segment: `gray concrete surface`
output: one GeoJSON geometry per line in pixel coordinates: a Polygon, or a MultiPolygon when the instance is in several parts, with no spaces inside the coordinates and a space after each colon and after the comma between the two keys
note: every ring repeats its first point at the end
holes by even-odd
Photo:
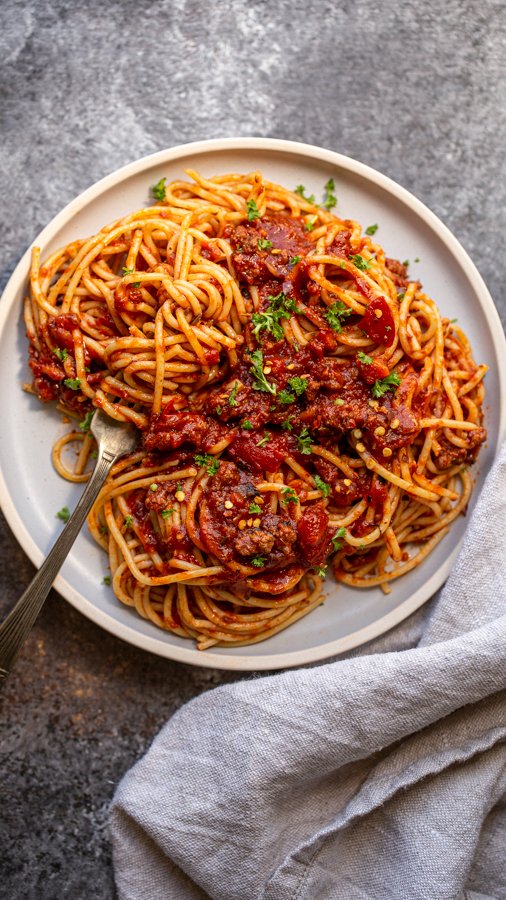
{"type": "MultiPolygon", "coordinates": [[[[65,203],[101,176],[146,153],[191,140],[223,136],[256,135],[301,140],[334,149],[372,165],[410,189],[442,218],[469,252],[485,278],[506,323],[503,238],[506,225],[504,150],[506,140],[505,17],[503,0],[448,0],[444,3],[356,0],[277,1],[160,0],[148,4],[142,0],[54,0],[3,0],[0,36],[0,193],[3,208],[0,243],[2,285],[35,235],[65,203]]],[[[8,898],[107,898],[115,896],[105,824],[107,806],[119,778],[148,745],[166,718],[190,697],[235,676],[177,665],[126,646],[88,622],[53,593],[39,620],[2,698],[0,896],[8,898]]],[[[34,572],[3,520],[0,529],[0,612],[6,612],[34,572]]]]}

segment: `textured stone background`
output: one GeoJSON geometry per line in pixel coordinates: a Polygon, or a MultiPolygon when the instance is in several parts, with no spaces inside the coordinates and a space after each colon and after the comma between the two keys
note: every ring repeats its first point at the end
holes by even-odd
{"type": "MultiPolygon", "coordinates": [[[[144,154],[186,141],[223,136],[254,135],[287,138],[319,144],[367,162],[410,189],[442,218],[470,253],[487,282],[506,322],[503,237],[506,225],[506,181],[504,177],[504,148],[506,141],[505,17],[503,0],[387,1],[267,0],[152,0],[89,0],[85,4],[67,0],[3,0],[0,34],[1,148],[0,194],[3,207],[0,266],[2,285],[33,238],[64,204],[100,177],[144,154]]],[[[0,864],[0,893],[7,898],[111,898],[114,894],[109,849],[104,829],[107,806],[119,777],[143,751],[166,718],[189,697],[235,676],[173,664],[128,647],[89,623],[53,592],[4,692],[2,756],[2,850],[0,864]]],[[[1,577],[0,608],[6,612],[34,571],[4,523],[0,529],[1,577]]]]}

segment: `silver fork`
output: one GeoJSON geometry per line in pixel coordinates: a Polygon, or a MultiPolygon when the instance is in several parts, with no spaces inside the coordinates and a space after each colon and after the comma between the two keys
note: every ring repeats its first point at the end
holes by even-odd
{"type": "Polygon", "coordinates": [[[98,444],[98,454],[95,468],[79,501],[62,532],[56,541],[39,570],[8,616],[0,626],[0,680],[7,676],[25,640],[30,632],[57,575],[77,537],[90,509],[98,494],[112,466],[117,459],[135,449],[138,441],[138,432],[130,425],[114,421],[100,410],[96,410],[91,423],[91,431],[98,444]]]}

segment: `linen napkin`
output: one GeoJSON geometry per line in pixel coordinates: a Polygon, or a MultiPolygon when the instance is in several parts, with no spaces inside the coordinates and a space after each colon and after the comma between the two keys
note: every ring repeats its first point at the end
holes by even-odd
{"type": "Polygon", "coordinates": [[[323,665],[219,687],[191,701],[170,719],[147,753],[121,781],[109,816],[119,900],[210,897],[219,900],[384,900],[500,900],[506,893],[506,445],[487,479],[471,519],[458,560],[427,621],[422,619],[422,634],[414,647],[398,650],[410,641],[410,622],[359,654],[323,665]]]}

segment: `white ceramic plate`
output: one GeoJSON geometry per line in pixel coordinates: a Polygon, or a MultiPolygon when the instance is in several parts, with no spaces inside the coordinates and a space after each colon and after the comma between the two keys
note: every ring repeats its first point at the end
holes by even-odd
{"type": "MultiPolygon", "coordinates": [[[[488,443],[480,455],[476,495],[494,457],[504,426],[506,343],[499,318],[484,283],[462,247],[435,215],[404,189],[367,166],[333,152],[299,143],[257,138],[203,141],[163,151],[126,166],[88,189],[55,217],[34,242],[42,248],[42,259],[59,246],[91,234],[110,221],[151,202],[148,188],[164,175],[170,180],[182,178],[185,166],[195,168],[205,175],[261,169],[269,179],[290,187],[303,184],[319,198],[329,176],[335,178],[339,215],[359,221],[364,226],[379,223],[377,238],[390,257],[421,261],[410,266],[445,315],[457,318],[471,340],[476,361],[489,363],[490,371],[486,378],[488,443]]],[[[394,583],[392,592],[386,597],[379,589],[355,590],[326,581],[326,603],[294,625],[265,642],[236,649],[214,649],[199,653],[191,641],[163,632],[120,603],[101,581],[107,572],[107,558],[84,529],[55,584],[60,593],[91,620],[126,641],[154,653],[190,664],[238,670],[277,669],[323,659],[365,643],[396,625],[425,602],[447,578],[467,521],[461,517],[424,564],[394,583]]],[[[62,481],[51,467],[50,450],[56,436],[66,430],[57,413],[20,389],[23,382],[30,379],[21,307],[29,270],[28,250],[8,282],[0,307],[0,503],[14,533],[31,560],[38,566],[62,527],[54,514],[63,506],[74,507],[83,488],[62,481]]]]}

